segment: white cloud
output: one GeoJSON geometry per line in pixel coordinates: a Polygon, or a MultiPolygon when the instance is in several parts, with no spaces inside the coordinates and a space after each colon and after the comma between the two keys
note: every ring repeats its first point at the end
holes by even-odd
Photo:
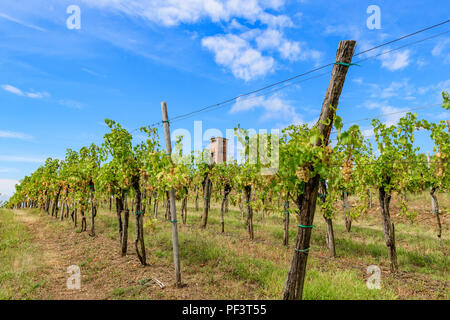
{"type": "Polygon", "coordinates": [[[228,27],[231,30],[235,29],[240,30],[245,30],[247,27],[238,22],[236,19],[232,19],[232,20],[228,27]]]}
{"type": "Polygon", "coordinates": [[[2,199],[6,200],[10,198],[9,197],[13,195],[15,191],[15,185],[19,183],[19,181],[11,179],[0,179],[0,193],[2,197],[2,199]]]}
{"type": "Polygon", "coordinates": [[[26,93],[26,96],[30,98],[36,99],[45,98],[43,97],[47,97],[50,95],[46,92],[28,92],[30,93],[26,93]]]}
{"type": "Polygon", "coordinates": [[[385,106],[381,108],[382,114],[389,114],[382,117],[384,120],[385,125],[389,127],[389,126],[397,124],[402,117],[406,115],[408,109],[395,108],[390,106],[385,106]]]}
{"type": "Polygon", "coordinates": [[[440,95],[442,91],[449,91],[450,89],[450,79],[447,79],[436,84],[422,87],[419,87],[417,91],[418,91],[419,94],[425,94],[431,91],[438,92],[440,95]]]}
{"type": "Polygon", "coordinates": [[[371,137],[374,136],[374,130],[372,129],[366,129],[362,131],[363,136],[367,138],[367,137],[371,137]]]}
{"type": "Polygon", "coordinates": [[[216,63],[230,69],[235,77],[248,81],[257,77],[262,76],[272,71],[273,71],[274,61],[273,57],[263,56],[261,52],[252,48],[248,42],[240,37],[231,34],[207,37],[202,39],[202,45],[214,53],[216,63]]]}
{"type": "MultiPolygon", "coordinates": [[[[192,24],[206,22],[212,22],[217,24],[228,34],[216,35],[211,35],[202,39],[202,45],[215,54],[215,60],[219,65],[231,70],[234,76],[247,81],[264,75],[272,71],[275,61],[273,55],[264,50],[277,51],[282,59],[292,61],[312,59],[317,63],[322,56],[321,52],[308,49],[305,43],[286,39],[282,29],[296,26],[290,17],[279,12],[286,4],[287,0],[143,0],[81,0],[86,4],[103,10],[107,10],[126,15],[133,19],[143,20],[167,27],[174,27],[183,24],[192,24]],[[269,42],[277,39],[270,39],[269,36],[279,37],[279,44],[269,42]],[[260,36],[259,43],[253,43],[256,36],[260,36]],[[267,34],[261,35],[261,29],[266,29],[267,34]],[[237,30],[241,33],[238,35],[232,33],[237,30]],[[247,44],[241,42],[238,38],[247,41],[247,44]],[[221,49],[227,51],[222,54],[221,49]]],[[[150,55],[147,50],[139,52],[134,44],[131,49],[134,52],[146,56],[150,55]]],[[[123,47],[125,46],[123,41],[114,40],[114,44],[123,47]]],[[[300,12],[294,16],[301,16],[300,12]]]]}
{"type": "Polygon", "coordinates": [[[430,93],[436,103],[438,103],[442,102],[442,92],[445,91],[450,91],[450,79],[445,80],[439,82],[439,83],[427,86],[420,87],[417,89],[417,93],[422,95],[430,93]]]}
{"type": "MultiPolygon", "coordinates": [[[[299,59],[301,51],[299,42],[284,41],[282,45],[280,46],[279,50],[282,57],[289,60],[294,61],[299,59]]],[[[304,60],[306,59],[301,59],[304,60]]]]}
{"type": "Polygon", "coordinates": [[[382,91],[378,94],[380,95],[374,95],[383,99],[388,98],[395,97],[401,94],[401,90],[407,88],[408,84],[408,80],[406,79],[400,82],[393,81],[389,86],[381,90],[382,91]]]}
{"type": "MultiPolygon", "coordinates": [[[[376,109],[380,111],[372,117],[375,118],[381,115],[380,118],[387,126],[390,126],[398,123],[399,120],[406,114],[408,109],[401,108],[397,108],[390,106],[387,102],[379,101],[367,101],[362,104],[362,106],[370,110],[374,110],[376,109]]],[[[368,136],[373,135],[372,129],[368,129],[363,131],[364,136],[368,136]]]]}
{"type": "Polygon", "coordinates": [[[40,31],[46,31],[46,30],[40,27],[27,23],[0,12],[0,18],[2,18],[16,23],[29,28],[40,31]]]}
{"type": "Polygon", "coordinates": [[[363,78],[359,77],[361,78],[356,78],[352,79],[352,81],[358,84],[362,84],[363,82],[363,78]]]}
{"type": "Polygon", "coordinates": [[[292,27],[295,25],[292,21],[288,16],[284,15],[274,15],[263,12],[260,16],[260,21],[265,24],[272,28],[279,28],[292,27]]]}
{"type": "Polygon", "coordinates": [[[33,138],[32,136],[22,133],[19,132],[5,131],[0,130],[0,138],[9,138],[14,139],[29,140],[33,138]]]}
{"type": "Polygon", "coordinates": [[[448,49],[447,49],[450,44],[450,38],[447,38],[442,41],[438,42],[438,44],[434,47],[432,51],[432,55],[436,57],[442,57],[444,58],[444,62],[449,63],[450,63],[450,53],[448,49]]]}
{"type": "Polygon", "coordinates": [[[14,94],[20,96],[25,96],[34,99],[38,99],[46,97],[47,97],[50,95],[46,92],[25,92],[18,88],[8,84],[6,84],[1,86],[3,90],[14,94]]]}
{"type": "Polygon", "coordinates": [[[377,109],[381,109],[385,104],[385,103],[377,101],[373,101],[367,100],[369,101],[365,101],[361,106],[370,110],[377,109]]]}
{"type": "Polygon", "coordinates": [[[124,0],[120,1],[116,0],[82,0],[87,4],[97,8],[110,9],[125,14],[129,16],[142,18],[152,22],[166,26],[176,26],[183,23],[196,23],[204,19],[208,19],[214,22],[228,22],[234,18],[242,18],[252,23],[259,21],[270,26],[291,26],[292,22],[289,17],[282,15],[275,15],[271,13],[265,12],[265,10],[279,10],[284,4],[285,0],[274,0],[270,1],[264,0],[248,0],[244,1],[238,0],[124,0]]]}
{"type": "Polygon", "coordinates": [[[0,173],[6,173],[19,172],[19,170],[11,168],[0,168],[0,173]]]}
{"type": "Polygon", "coordinates": [[[81,68],[81,70],[92,75],[97,76],[102,76],[102,75],[98,73],[87,68],[81,68]]]}
{"type": "Polygon", "coordinates": [[[304,61],[310,59],[317,61],[322,57],[322,53],[316,50],[311,50],[307,48],[306,44],[296,41],[291,41],[285,38],[284,34],[280,30],[272,29],[267,29],[258,36],[256,37],[255,41],[259,50],[278,50],[282,58],[291,61],[303,60],[304,61]]]}
{"type": "Polygon", "coordinates": [[[319,51],[307,49],[306,44],[296,41],[291,41],[286,38],[281,30],[269,29],[262,31],[259,29],[250,29],[238,35],[229,33],[224,35],[219,35],[202,38],[202,46],[215,53],[215,59],[216,63],[230,69],[235,77],[248,81],[274,71],[275,61],[271,54],[275,51],[279,53],[282,58],[290,61],[305,60],[311,59],[318,62],[323,55],[319,51]]]}
{"type": "Polygon", "coordinates": [[[231,114],[242,112],[255,110],[256,109],[261,108],[265,111],[260,118],[260,121],[275,120],[281,120],[290,124],[294,123],[296,124],[303,123],[301,116],[297,114],[294,106],[287,101],[285,101],[279,94],[275,94],[271,96],[266,98],[265,96],[251,96],[247,98],[239,98],[233,106],[230,111],[231,114]]]}
{"type": "Polygon", "coordinates": [[[406,67],[410,64],[410,51],[408,50],[401,51],[403,52],[389,53],[384,55],[379,58],[382,62],[382,67],[386,68],[391,71],[401,70],[402,69],[406,67]]]}
{"type": "Polygon", "coordinates": [[[448,111],[444,111],[444,112],[437,114],[433,114],[432,116],[440,121],[444,119],[450,119],[450,112],[448,111]]]}
{"type": "Polygon", "coordinates": [[[427,65],[427,61],[423,58],[419,58],[416,62],[417,65],[419,69],[426,65],[427,65]]]}
{"type": "Polygon", "coordinates": [[[8,92],[18,95],[23,96],[24,94],[19,88],[9,85],[2,85],[2,89],[8,92]]]}
{"type": "Polygon", "coordinates": [[[58,101],[59,104],[70,108],[79,109],[83,108],[83,104],[77,101],[71,100],[70,100],[63,99],[58,101]]]}
{"type": "Polygon", "coordinates": [[[278,30],[272,29],[267,29],[260,35],[255,39],[257,46],[260,50],[270,49],[279,47],[281,45],[282,41],[284,41],[282,32],[278,30]]]}
{"type": "Polygon", "coordinates": [[[384,88],[377,84],[368,84],[371,93],[370,96],[372,98],[382,99],[397,98],[407,100],[413,100],[416,98],[413,96],[416,92],[416,91],[413,85],[411,85],[408,78],[405,78],[400,81],[394,81],[386,87],[384,88]]]}
{"type": "Polygon", "coordinates": [[[33,157],[14,156],[10,156],[0,155],[0,161],[5,162],[16,162],[35,163],[44,163],[45,161],[45,159],[33,157]]]}

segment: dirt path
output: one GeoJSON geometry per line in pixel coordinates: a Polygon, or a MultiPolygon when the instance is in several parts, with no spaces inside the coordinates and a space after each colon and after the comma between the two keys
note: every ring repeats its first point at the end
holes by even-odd
{"type": "Polygon", "coordinates": [[[173,271],[172,267],[152,264],[145,267],[141,266],[134,251],[134,244],[130,241],[128,247],[129,254],[123,258],[119,253],[119,243],[101,234],[91,238],[87,233],[76,233],[68,221],[62,222],[51,217],[41,215],[23,210],[18,210],[14,212],[16,218],[27,226],[33,236],[33,243],[38,246],[43,255],[37,259],[40,264],[41,274],[45,283],[37,292],[37,299],[195,299],[210,299],[198,285],[196,279],[185,274],[186,280],[190,285],[181,289],[173,288],[173,271]],[[81,290],[68,290],[66,284],[69,274],[66,269],[73,264],[79,266],[81,271],[81,290]],[[166,285],[163,290],[153,279],[157,279],[166,285]]]}

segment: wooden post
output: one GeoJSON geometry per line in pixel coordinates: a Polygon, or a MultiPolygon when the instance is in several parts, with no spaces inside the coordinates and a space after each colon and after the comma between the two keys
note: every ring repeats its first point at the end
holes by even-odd
{"type": "MultiPolygon", "coordinates": [[[[170,211],[172,227],[172,234],[173,248],[174,262],[176,281],[175,285],[178,287],[181,287],[181,273],[180,269],[179,248],[176,210],[175,193],[172,188],[169,193],[170,203],[170,211]]],[[[169,123],[166,102],[161,102],[161,106],[163,122],[166,148],[167,158],[168,156],[169,161],[172,161],[171,156],[171,141],[169,123]]]]}
{"type": "MultiPolygon", "coordinates": [[[[434,199],[435,198],[431,197],[431,202],[432,214],[436,213],[435,212],[436,207],[435,204],[434,199]]],[[[430,159],[430,155],[428,151],[427,153],[427,158],[428,164],[428,168],[430,168],[430,164],[431,160],[430,159]]],[[[432,188],[430,185],[430,195],[432,192],[432,188]]]]}
{"type": "Polygon", "coordinates": [[[450,133],[450,120],[446,120],[447,125],[449,133],[450,133]]]}
{"type": "Polygon", "coordinates": [[[347,191],[344,191],[343,194],[344,212],[345,224],[346,232],[350,233],[352,221],[350,215],[350,208],[348,199],[348,195],[347,191]]]}
{"type": "MultiPolygon", "coordinates": [[[[329,85],[323,103],[320,117],[317,125],[319,132],[324,138],[324,144],[328,146],[329,138],[333,126],[336,110],[349,66],[343,64],[350,64],[353,56],[356,43],[354,40],[340,41],[337,51],[335,63],[344,63],[334,65],[329,85]]],[[[282,296],[283,300],[296,300],[302,298],[303,288],[305,279],[308,254],[310,249],[311,228],[304,228],[298,227],[297,237],[293,256],[284,291],[282,296]]],[[[300,224],[310,227],[313,223],[319,186],[320,176],[317,175],[305,184],[304,192],[296,199],[297,205],[300,209],[300,224]]],[[[322,141],[320,137],[315,142],[315,146],[322,146],[322,141]]],[[[314,169],[311,166],[310,170],[314,169]]]]}
{"type": "MultiPolygon", "coordinates": [[[[438,187],[434,185],[433,185],[431,186],[430,187],[430,192],[432,207],[432,214],[436,216],[436,218],[438,229],[438,234],[437,234],[440,244],[441,247],[442,245],[442,236],[441,238],[442,232],[442,226],[440,220],[439,211],[439,207],[437,199],[435,193],[438,189],[438,187]]],[[[431,163],[430,159],[429,152],[427,152],[428,166],[429,169],[430,167],[430,163],[431,163]]]]}

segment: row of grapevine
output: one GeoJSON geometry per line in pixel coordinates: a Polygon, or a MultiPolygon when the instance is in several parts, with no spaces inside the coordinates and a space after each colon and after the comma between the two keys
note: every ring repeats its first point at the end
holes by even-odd
{"type": "MultiPolygon", "coordinates": [[[[90,216],[90,235],[95,237],[95,219],[101,203],[109,203],[110,211],[114,202],[117,219],[119,247],[122,255],[127,255],[129,217],[134,215],[136,227],[135,248],[140,264],[147,265],[147,258],[144,237],[144,215],[157,217],[159,203],[166,207],[165,219],[170,220],[168,194],[173,189],[181,207],[182,223],[188,222],[188,199],[195,201],[197,211],[199,195],[203,198],[202,228],[207,228],[212,199],[220,202],[221,231],[225,232],[228,203],[240,207],[250,239],[255,239],[253,212],[282,215],[283,219],[282,227],[284,231],[283,244],[287,246],[290,215],[294,216],[299,228],[299,238],[315,226],[305,216],[304,199],[309,182],[313,179],[320,181],[319,194],[314,195],[328,228],[326,239],[331,256],[335,256],[333,222],[339,203],[343,202],[347,232],[351,231],[351,222],[365,212],[371,204],[372,191],[378,192],[385,237],[391,272],[398,271],[394,224],[391,218],[390,201],[394,194],[402,195],[429,190],[435,202],[435,212],[439,239],[442,235],[436,190],[448,190],[450,183],[450,141],[445,122],[435,123],[417,119],[415,114],[409,113],[395,125],[387,126],[375,118],[372,123],[376,146],[375,151],[369,140],[365,139],[358,126],[354,125],[343,131],[343,120],[336,115],[334,126],[337,131],[336,143],[330,144],[319,131],[319,126],[292,125],[284,129],[281,136],[276,139],[279,145],[278,151],[272,146],[273,136],[257,134],[250,136],[248,131],[239,126],[235,129],[236,137],[243,147],[242,162],[232,161],[221,164],[213,164],[207,150],[183,154],[182,137],[177,138],[171,162],[166,152],[160,147],[158,129],[144,126],[141,130],[148,137],[142,142],[133,146],[132,135],[117,122],[110,120],[105,121],[110,130],[104,137],[102,145],[93,144],[78,151],[68,149],[64,160],[49,159],[31,175],[24,178],[16,187],[16,192],[6,205],[11,208],[38,208],[61,220],[70,218],[77,228],[80,214],[81,233],[87,231],[90,216]],[[414,144],[414,135],[417,130],[428,130],[435,147],[434,153],[429,162],[414,144]],[[277,174],[268,175],[260,173],[267,166],[266,155],[259,150],[267,150],[270,156],[280,160],[277,174]],[[356,203],[351,209],[348,204],[349,195],[356,199],[356,203]],[[265,145],[262,149],[252,150],[251,145],[265,145]]],[[[307,256],[309,248],[296,248],[296,254],[307,256]]],[[[444,108],[449,109],[449,95],[444,93],[444,108]]],[[[405,201],[402,207],[402,214],[411,215],[405,201]]]]}

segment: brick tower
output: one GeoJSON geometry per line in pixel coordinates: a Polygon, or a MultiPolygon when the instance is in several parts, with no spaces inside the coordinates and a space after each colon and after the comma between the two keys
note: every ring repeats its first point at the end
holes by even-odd
{"type": "Polygon", "coordinates": [[[212,137],[210,140],[210,144],[211,156],[215,164],[216,163],[217,164],[226,162],[227,156],[227,139],[222,137],[212,137]]]}

